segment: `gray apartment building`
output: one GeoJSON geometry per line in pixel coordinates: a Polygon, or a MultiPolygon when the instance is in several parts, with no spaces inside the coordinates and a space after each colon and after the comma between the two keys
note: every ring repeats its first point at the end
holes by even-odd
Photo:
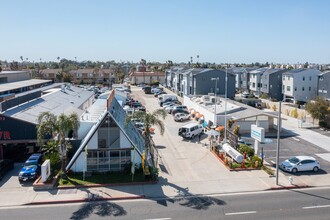
{"type": "Polygon", "coordinates": [[[328,71],[320,74],[318,78],[318,96],[325,98],[330,101],[330,71],[328,71]]]}
{"type": "Polygon", "coordinates": [[[261,76],[261,93],[266,94],[267,94],[269,98],[279,100],[277,101],[283,100],[282,87],[282,73],[288,71],[285,69],[267,69],[261,76]]]}

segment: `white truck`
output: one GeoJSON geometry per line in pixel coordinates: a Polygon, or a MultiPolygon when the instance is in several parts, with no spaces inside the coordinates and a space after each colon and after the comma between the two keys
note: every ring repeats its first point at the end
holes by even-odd
{"type": "Polygon", "coordinates": [[[179,127],[178,135],[184,138],[193,138],[203,133],[204,133],[204,129],[201,124],[195,123],[190,123],[186,125],[185,125],[180,128],[179,127]]]}

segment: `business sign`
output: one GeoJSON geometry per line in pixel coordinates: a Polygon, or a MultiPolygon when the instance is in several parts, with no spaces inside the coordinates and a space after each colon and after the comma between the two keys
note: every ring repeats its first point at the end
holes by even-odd
{"type": "Polygon", "coordinates": [[[258,141],[263,143],[264,141],[265,143],[265,133],[264,128],[260,127],[259,127],[256,125],[251,125],[251,137],[258,141]]]}
{"type": "Polygon", "coordinates": [[[50,170],[50,161],[49,159],[47,160],[42,164],[41,169],[41,180],[42,182],[46,182],[51,173],[50,170]]]}

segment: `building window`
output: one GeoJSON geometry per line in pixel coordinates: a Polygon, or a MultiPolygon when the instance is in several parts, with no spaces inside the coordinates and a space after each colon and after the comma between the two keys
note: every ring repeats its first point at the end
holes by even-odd
{"type": "Polygon", "coordinates": [[[297,87],[296,86],[294,91],[297,91],[297,87]]]}
{"type": "Polygon", "coordinates": [[[252,87],[255,88],[255,83],[252,83],[252,87]]]}
{"type": "Polygon", "coordinates": [[[304,91],[304,87],[302,87],[302,91],[304,91]]]}
{"type": "Polygon", "coordinates": [[[303,76],[303,81],[305,81],[305,76],[303,76]]]}
{"type": "Polygon", "coordinates": [[[312,78],[310,75],[309,78],[310,82],[312,78]]]}
{"type": "Polygon", "coordinates": [[[290,91],[291,90],[290,86],[287,86],[287,91],[290,91]]]}
{"type": "Polygon", "coordinates": [[[282,89],[283,92],[285,90],[285,86],[283,84],[282,89]]]}
{"type": "Polygon", "coordinates": [[[290,80],[290,76],[287,76],[287,80],[290,80]]]}
{"type": "Polygon", "coordinates": [[[309,91],[311,91],[311,87],[309,87],[309,91]]]}

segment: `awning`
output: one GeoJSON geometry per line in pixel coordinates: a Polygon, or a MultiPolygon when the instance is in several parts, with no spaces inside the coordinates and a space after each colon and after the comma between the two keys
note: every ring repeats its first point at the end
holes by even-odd
{"type": "Polygon", "coordinates": [[[199,113],[200,112],[196,112],[195,110],[191,112],[192,117],[196,117],[199,113]]]}
{"type": "Polygon", "coordinates": [[[214,130],[218,131],[222,131],[224,128],[224,126],[219,126],[214,130]]]}
{"type": "Polygon", "coordinates": [[[196,114],[195,118],[198,119],[202,117],[204,117],[204,115],[199,113],[200,114],[196,114]]]}

